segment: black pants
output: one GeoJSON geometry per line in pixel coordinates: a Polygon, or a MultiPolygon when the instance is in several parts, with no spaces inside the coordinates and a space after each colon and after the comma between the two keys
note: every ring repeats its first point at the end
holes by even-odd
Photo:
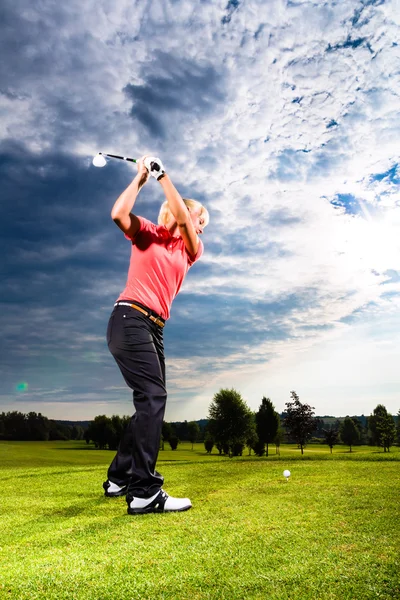
{"type": "Polygon", "coordinates": [[[129,484],[128,493],[132,495],[145,498],[154,495],[163,485],[163,478],[155,469],[159,449],[163,419],[167,397],[165,382],[165,365],[163,339],[163,329],[137,310],[126,306],[117,305],[112,312],[107,329],[107,341],[109,349],[117,363],[127,384],[133,391],[133,400],[135,411],[121,439],[117,453],[108,470],[108,479],[118,485],[129,484]]]}

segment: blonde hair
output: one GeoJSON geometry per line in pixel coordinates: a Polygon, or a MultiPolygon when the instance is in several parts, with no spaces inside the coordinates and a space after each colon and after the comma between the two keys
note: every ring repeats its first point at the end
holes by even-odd
{"type": "MultiPolygon", "coordinates": [[[[203,219],[204,223],[204,227],[208,225],[209,221],[209,214],[206,208],[198,201],[193,199],[189,199],[183,198],[184,203],[188,208],[190,212],[196,209],[201,209],[199,217],[203,219]]],[[[168,204],[168,201],[165,201],[162,205],[159,213],[158,220],[158,225],[166,225],[170,219],[172,213],[168,204]]]]}

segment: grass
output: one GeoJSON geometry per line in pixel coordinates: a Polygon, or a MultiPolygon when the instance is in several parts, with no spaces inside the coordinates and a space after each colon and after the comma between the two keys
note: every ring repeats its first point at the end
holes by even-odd
{"type": "Polygon", "coordinates": [[[279,456],[273,451],[267,459],[245,456],[232,459],[206,454],[202,445],[181,444],[176,451],[161,451],[158,466],[166,480],[165,489],[173,495],[190,496],[194,508],[184,513],[134,516],[127,515],[125,498],[108,499],[103,496],[102,484],[113,452],[95,450],[81,442],[0,442],[1,478],[0,598],[62,600],[194,600],[198,599],[345,600],[393,599],[400,597],[399,555],[400,541],[399,486],[400,448],[393,448],[389,454],[377,448],[354,447],[351,454],[346,447],[337,446],[331,455],[327,446],[308,446],[303,457],[295,446],[283,445],[279,456]],[[288,483],[281,474],[286,467],[293,473],[288,483]]]}

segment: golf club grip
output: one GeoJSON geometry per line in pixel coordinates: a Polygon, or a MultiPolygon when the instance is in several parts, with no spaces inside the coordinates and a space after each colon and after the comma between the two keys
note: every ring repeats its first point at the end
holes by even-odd
{"type": "Polygon", "coordinates": [[[108,154],[104,155],[110,157],[127,161],[136,163],[137,161],[137,160],[132,158],[120,156],[118,155],[108,154]]]}

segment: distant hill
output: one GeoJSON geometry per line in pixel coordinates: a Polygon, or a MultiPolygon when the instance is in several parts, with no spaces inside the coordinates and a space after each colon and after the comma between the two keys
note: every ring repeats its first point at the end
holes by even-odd
{"type": "Polygon", "coordinates": [[[75,426],[79,426],[86,430],[88,428],[89,424],[92,421],[78,421],[60,420],[54,420],[56,423],[72,427],[75,426]]]}

